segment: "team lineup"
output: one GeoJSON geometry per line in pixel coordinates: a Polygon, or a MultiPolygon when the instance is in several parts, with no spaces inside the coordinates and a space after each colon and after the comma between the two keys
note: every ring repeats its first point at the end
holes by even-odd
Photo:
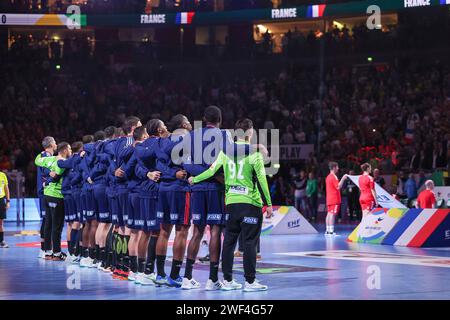
{"type": "Polygon", "coordinates": [[[56,144],[54,137],[45,137],[42,143],[45,150],[36,157],[35,163],[38,168],[38,189],[42,214],[40,259],[62,261],[111,273],[113,278],[132,281],[141,285],[169,286],[188,290],[201,288],[201,284],[193,278],[193,269],[206,227],[209,227],[209,278],[204,288],[208,290],[227,290],[262,291],[268,288],[256,280],[256,261],[264,209],[267,217],[271,217],[273,212],[263,159],[268,153],[263,146],[249,144],[253,131],[253,122],[249,119],[239,120],[235,126],[241,132],[235,141],[220,127],[222,116],[219,108],[211,106],[204,110],[204,128],[193,130],[189,121],[184,115],[176,115],[170,120],[171,133],[162,120],[151,119],[143,127],[138,117],[128,117],[121,128],[109,127],[90,136],[84,136],[82,142],[56,144]],[[238,241],[243,249],[245,278],[244,285],[235,280],[232,273],[235,247],[238,241]],[[165,265],[170,234],[175,227],[171,271],[166,275],[165,265]],[[65,221],[67,225],[68,255],[61,251],[61,236],[65,221]],[[216,146],[210,159],[203,159],[203,150],[216,146]],[[173,157],[173,150],[184,144],[183,154],[173,157]],[[202,140],[201,151],[193,145],[199,136],[202,140]],[[222,260],[223,281],[219,280],[218,271],[222,260]],[[179,275],[184,260],[185,264],[184,276],[179,275]],[[187,245],[187,238],[191,227],[192,237],[187,245]]]}

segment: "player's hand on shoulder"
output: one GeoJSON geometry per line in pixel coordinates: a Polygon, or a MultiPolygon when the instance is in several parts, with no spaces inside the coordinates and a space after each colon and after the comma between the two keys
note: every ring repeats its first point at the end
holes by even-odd
{"type": "Polygon", "coordinates": [[[186,179],[187,175],[187,172],[184,170],[179,170],[176,174],[176,178],[180,180],[182,180],[186,179]]]}
{"type": "Polygon", "coordinates": [[[80,157],[84,157],[86,154],[86,150],[85,152],[84,150],[80,152],[79,155],[80,157]]]}
{"type": "Polygon", "coordinates": [[[194,177],[192,176],[188,178],[188,181],[190,185],[193,185],[194,184],[193,179],[194,181],[194,177]]]}
{"type": "Polygon", "coordinates": [[[93,184],[93,182],[90,176],[89,178],[88,176],[87,181],[89,184],[93,184]]]}
{"type": "Polygon", "coordinates": [[[50,177],[53,178],[57,177],[57,173],[53,171],[52,170],[49,174],[50,177]]]}

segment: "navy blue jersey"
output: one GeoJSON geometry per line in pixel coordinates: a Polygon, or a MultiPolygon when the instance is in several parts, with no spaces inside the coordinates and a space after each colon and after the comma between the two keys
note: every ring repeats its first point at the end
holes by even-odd
{"type": "MultiPolygon", "coordinates": [[[[42,167],[37,167],[37,181],[36,179],[37,184],[37,188],[36,188],[38,196],[43,196],[43,184],[50,178],[49,173],[50,175],[50,170],[46,168],[42,167]]],[[[47,157],[52,156],[51,154],[45,151],[44,151],[40,153],[41,157],[47,157]]]]}
{"type": "MultiPolygon", "coordinates": [[[[217,158],[220,151],[229,152],[245,152],[247,155],[250,151],[250,146],[246,144],[245,146],[238,145],[233,142],[232,137],[228,134],[226,130],[222,130],[216,127],[208,126],[190,132],[188,136],[183,139],[183,149],[185,153],[183,156],[183,168],[192,176],[196,176],[206,171],[217,158]],[[216,138],[220,136],[220,140],[216,138]]],[[[204,191],[223,190],[224,186],[213,177],[192,186],[191,185],[192,191],[204,191]]]]}
{"type": "Polygon", "coordinates": [[[105,152],[105,147],[109,140],[105,141],[97,141],[95,144],[95,158],[92,163],[92,168],[90,171],[90,177],[93,182],[93,186],[108,186],[108,179],[107,172],[109,164],[109,156],[105,152]]]}
{"type": "MultiPolygon", "coordinates": [[[[160,138],[150,137],[143,142],[136,145],[135,150],[135,156],[138,162],[138,165],[140,169],[145,171],[145,175],[150,172],[158,171],[156,167],[157,160],[156,151],[159,145],[160,138]]],[[[145,194],[151,191],[158,191],[159,187],[159,183],[154,181],[147,178],[143,182],[140,186],[141,190],[141,193],[145,194]]]]}
{"type": "Polygon", "coordinates": [[[133,153],[130,158],[122,168],[125,173],[125,177],[124,177],[127,181],[127,187],[130,192],[139,192],[141,185],[149,178],[145,175],[149,172],[139,165],[136,155],[136,151],[133,147],[133,153]]]}
{"type": "MultiPolygon", "coordinates": [[[[114,176],[114,171],[119,168],[124,169],[124,167],[133,154],[134,149],[133,147],[134,141],[133,137],[121,137],[116,140],[114,144],[114,154],[113,163],[110,167],[110,170],[113,170],[112,173],[114,176]]],[[[116,187],[123,188],[127,188],[127,179],[124,177],[114,177],[114,183],[116,187]]]]}
{"type": "Polygon", "coordinates": [[[80,154],[74,154],[73,156],[68,159],[64,160],[58,160],[57,163],[58,167],[65,169],[63,174],[64,178],[62,182],[62,184],[61,191],[63,195],[67,195],[71,194],[72,184],[72,180],[77,173],[75,171],[74,167],[77,162],[77,161],[81,159],[79,155],[80,154]]]}
{"type": "Polygon", "coordinates": [[[98,163],[102,163],[102,167],[97,169],[100,171],[93,170],[94,179],[96,174],[106,174],[106,182],[110,187],[114,187],[115,183],[115,179],[114,172],[117,169],[115,163],[114,159],[115,155],[115,150],[117,138],[104,141],[102,153],[98,154],[98,163]],[[101,170],[107,170],[105,172],[101,170]]]}
{"type": "Polygon", "coordinates": [[[176,173],[183,169],[181,162],[182,154],[181,154],[175,159],[172,159],[172,150],[181,143],[183,140],[181,135],[172,135],[166,138],[160,138],[157,145],[155,150],[157,158],[156,169],[161,172],[161,176],[160,191],[191,191],[187,180],[181,180],[176,178],[176,173]],[[176,160],[180,162],[180,164],[173,163],[176,160]]]}
{"type": "Polygon", "coordinates": [[[88,190],[92,189],[92,185],[87,182],[87,179],[90,177],[91,171],[93,167],[95,156],[95,144],[93,143],[87,143],[89,144],[85,144],[83,150],[85,151],[85,155],[81,160],[80,165],[82,177],[82,187],[84,190],[88,190]]]}
{"type": "Polygon", "coordinates": [[[74,161],[72,167],[72,174],[70,178],[71,190],[77,189],[81,189],[82,187],[83,182],[81,164],[83,158],[80,157],[79,154],[75,154],[77,155],[74,155],[74,161]]]}

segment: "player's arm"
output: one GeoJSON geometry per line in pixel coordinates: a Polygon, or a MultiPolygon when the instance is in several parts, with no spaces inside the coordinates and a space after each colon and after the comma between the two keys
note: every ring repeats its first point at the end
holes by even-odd
{"type": "Polygon", "coordinates": [[[338,184],[337,187],[339,189],[341,189],[343,186],[345,182],[348,177],[348,176],[346,173],[341,179],[338,184]]]}
{"type": "Polygon", "coordinates": [[[271,217],[273,213],[271,197],[267,181],[266,174],[263,157],[261,153],[257,153],[255,161],[253,165],[257,178],[259,184],[267,205],[268,206],[266,209],[267,217],[269,218],[271,217]]]}
{"type": "Polygon", "coordinates": [[[189,178],[189,182],[193,184],[201,182],[210,178],[214,176],[217,172],[224,164],[226,158],[225,154],[221,151],[218,156],[216,160],[216,161],[213,162],[209,168],[199,175],[194,177],[189,178]]]}
{"type": "Polygon", "coordinates": [[[56,156],[48,157],[42,157],[40,153],[35,159],[35,165],[37,166],[46,168],[50,170],[51,166],[51,162],[52,164],[56,156]]]}
{"type": "Polygon", "coordinates": [[[375,184],[373,180],[371,180],[370,185],[372,195],[375,200],[375,205],[378,206],[377,194],[376,193],[375,184]]]}

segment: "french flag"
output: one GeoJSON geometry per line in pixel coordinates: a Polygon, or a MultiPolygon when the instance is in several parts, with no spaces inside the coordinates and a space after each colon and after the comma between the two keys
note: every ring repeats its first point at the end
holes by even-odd
{"type": "Polygon", "coordinates": [[[191,24],[192,22],[192,20],[195,14],[195,12],[181,12],[176,14],[176,24],[191,24]]]}
{"type": "Polygon", "coordinates": [[[450,4],[450,0],[440,0],[441,5],[449,5],[450,4]]]}
{"type": "Polygon", "coordinates": [[[322,17],[326,8],[326,5],[309,5],[307,11],[307,17],[311,18],[315,18],[322,17]]]}

